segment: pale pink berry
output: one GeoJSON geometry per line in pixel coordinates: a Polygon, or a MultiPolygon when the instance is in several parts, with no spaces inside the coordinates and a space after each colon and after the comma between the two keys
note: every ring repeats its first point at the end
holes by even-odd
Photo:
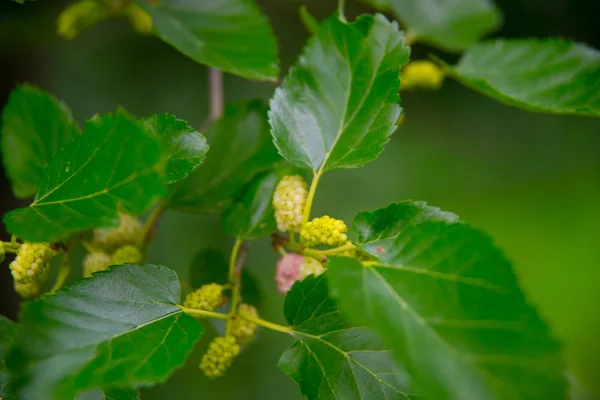
{"type": "Polygon", "coordinates": [[[277,263],[275,280],[279,291],[284,294],[288,292],[296,281],[300,279],[302,274],[302,266],[304,262],[304,257],[295,253],[289,253],[279,259],[278,263],[277,263]]]}

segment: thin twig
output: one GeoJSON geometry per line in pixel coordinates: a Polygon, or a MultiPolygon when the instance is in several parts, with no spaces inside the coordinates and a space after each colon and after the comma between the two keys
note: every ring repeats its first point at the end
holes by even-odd
{"type": "Polygon", "coordinates": [[[291,327],[281,325],[265,320],[258,318],[247,312],[243,309],[239,309],[240,316],[249,321],[267,328],[273,330],[285,333],[291,334],[295,331],[291,327]]]}
{"type": "Polygon", "coordinates": [[[221,70],[214,68],[209,68],[209,88],[210,110],[210,117],[213,121],[217,120],[222,116],[224,109],[224,99],[223,78],[223,74],[221,70]]]}

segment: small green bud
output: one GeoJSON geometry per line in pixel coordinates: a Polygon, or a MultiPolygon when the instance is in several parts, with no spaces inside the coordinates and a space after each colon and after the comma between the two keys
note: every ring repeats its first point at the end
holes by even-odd
{"type": "MultiPolygon", "coordinates": [[[[257,326],[256,324],[248,320],[238,313],[236,316],[231,319],[231,328],[230,332],[232,336],[236,339],[237,343],[242,344],[246,344],[251,342],[254,338],[256,336],[257,326]]],[[[255,307],[247,304],[241,304],[240,309],[253,316],[258,318],[258,313],[255,307]]]]}
{"type": "Polygon", "coordinates": [[[201,310],[212,311],[223,303],[222,290],[222,286],[215,283],[210,283],[202,286],[195,291],[187,295],[184,302],[184,307],[201,310]]]}
{"type": "Polygon", "coordinates": [[[137,264],[143,261],[143,256],[140,250],[136,247],[132,245],[125,245],[118,249],[112,256],[110,260],[110,265],[118,265],[130,263],[131,264],[137,264]]]}
{"type": "Polygon", "coordinates": [[[107,270],[111,264],[111,257],[107,254],[101,251],[96,251],[86,255],[83,261],[83,266],[84,270],[83,273],[84,277],[90,277],[93,273],[98,271],[107,270]]]}
{"type": "Polygon", "coordinates": [[[206,376],[212,379],[223,376],[232,363],[234,358],[239,354],[240,348],[233,336],[229,335],[229,336],[215,338],[210,344],[206,353],[203,357],[199,366],[206,376]]]}
{"type": "Polygon", "coordinates": [[[117,228],[109,229],[97,229],[93,231],[93,238],[92,246],[108,253],[112,253],[122,246],[129,245],[139,247],[141,243],[143,234],[143,224],[136,218],[128,214],[120,213],[120,223],[117,228]]]}

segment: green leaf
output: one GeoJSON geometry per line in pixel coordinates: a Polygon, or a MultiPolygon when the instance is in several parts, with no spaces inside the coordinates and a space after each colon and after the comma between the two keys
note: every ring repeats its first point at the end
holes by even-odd
{"type": "Polygon", "coordinates": [[[167,163],[165,169],[167,183],[170,184],[187,177],[189,173],[202,163],[209,147],[204,136],[188,125],[185,121],[177,119],[176,116],[166,114],[154,115],[144,119],[143,122],[146,128],[160,137],[164,148],[167,153],[167,163]]]}
{"type": "Polygon", "coordinates": [[[452,214],[442,212],[423,203],[403,202],[356,216],[355,225],[359,238],[356,244],[379,260],[363,264],[349,258],[331,257],[327,265],[332,291],[342,310],[354,321],[368,325],[381,335],[399,359],[403,361],[416,384],[428,399],[566,399],[567,386],[560,346],[551,338],[548,328],[525,298],[510,264],[488,236],[460,221],[452,214]]]}
{"type": "Polygon", "coordinates": [[[409,399],[414,397],[409,392],[411,385],[411,380],[402,367],[394,360],[390,350],[383,344],[382,340],[366,327],[349,323],[341,314],[336,304],[328,295],[327,273],[316,278],[312,275],[295,284],[287,295],[285,301],[285,317],[292,326],[295,342],[284,352],[277,365],[298,384],[303,395],[308,399],[364,399],[409,399]]]}
{"type": "Polygon", "coordinates": [[[88,121],[85,132],[72,140],[63,151],[56,156],[46,171],[34,201],[29,207],[15,210],[5,215],[4,219],[9,232],[25,240],[37,242],[50,242],[62,239],[73,233],[96,227],[117,225],[119,209],[133,215],[139,215],[151,207],[157,199],[165,195],[166,190],[163,175],[164,159],[161,143],[155,136],[147,132],[135,121],[121,110],[114,114],[88,121]]]}
{"type": "Polygon", "coordinates": [[[267,80],[273,81],[277,80],[279,72],[276,40],[266,17],[252,0],[214,0],[208,1],[162,0],[153,7],[147,1],[137,0],[137,3],[151,15],[155,34],[164,41],[195,61],[248,79],[267,80]]]}
{"type": "Polygon", "coordinates": [[[293,174],[293,168],[283,167],[258,176],[246,187],[244,191],[227,211],[223,217],[223,224],[225,232],[235,237],[245,239],[257,239],[277,231],[277,225],[274,216],[274,209],[272,204],[274,192],[278,182],[283,176],[293,174]]]}
{"type": "Polygon", "coordinates": [[[251,179],[259,173],[272,169],[274,164],[280,159],[269,137],[266,109],[259,101],[228,105],[222,118],[209,127],[207,134],[211,149],[202,165],[191,173],[187,178],[172,187],[168,206],[179,211],[201,214],[221,213],[227,208],[251,179]]]}
{"type": "Polygon", "coordinates": [[[585,45],[561,39],[496,40],[482,43],[469,49],[454,68],[448,67],[449,74],[465,85],[505,104],[531,111],[560,114],[574,114],[592,116],[600,116],[600,98],[597,94],[600,90],[600,52],[585,45]]]}
{"type": "Polygon", "coordinates": [[[382,7],[386,10],[391,8],[392,12],[405,24],[408,32],[418,40],[449,51],[460,51],[472,46],[486,34],[497,29],[501,23],[501,15],[492,0],[450,0],[434,1],[412,0],[370,0],[375,7],[382,7]]]}
{"type": "Polygon", "coordinates": [[[12,91],[2,113],[1,142],[2,156],[4,165],[7,175],[12,183],[13,191],[17,197],[22,198],[30,197],[35,194],[46,168],[53,159],[79,131],[67,106],[48,93],[32,85],[24,84],[12,91]]]}
{"type": "MultiPolygon", "coordinates": [[[[190,267],[189,275],[190,283],[193,288],[198,288],[205,284],[213,283],[224,284],[228,284],[228,264],[222,252],[214,249],[207,249],[200,252],[196,255],[190,267]]],[[[260,307],[262,300],[262,291],[258,279],[246,268],[242,270],[241,280],[242,286],[241,291],[241,295],[245,303],[260,307]]]]}
{"type": "Polygon", "coordinates": [[[120,388],[115,388],[107,389],[104,391],[97,389],[92,389],[78,395],[76,400],[140,400],[140,394],[137,389],[125,388],[120,388]]]}
{"type": "Polygon", "coordinates": [[[387,21],[383,15],[362,15],[353,23],[343,23],[335,16],[323,22],[315,36],[310,40],[298,62],[291,70],[273,97],[269,114],[274,142],[283,156],[294,165],[311,168],[316,171],[359,167],[375,159],[396,128],[396,124],[401,112],[399,104],[399,68],[408,61],[409,49],[405,44],[404,35],[399,31],[397,23],[387,21]]]}
{"type": "Polygon", "coordinates": [[[94,388],[109,390],[116,387],[146,386],[159,382],[164,382],[174,369],[180,367],[191,349],[202,333],[202,327],[195,319],[183,313],[178,306],[180,290],[177,274],[166,267],[151,265],[124,265],[111,267],[110,271],[97,272],[93,277],[75,282],[55,294],[27,303],[21,313],[14,353],[9,356],[9,366],[17,379],[16,384],[20,398],[31,400],[72,399],[78,393],[94,388]]]}
{"type": "Polygon", "coordinates": [[[15,334],[15,324],[10,320],[4,316],[0,314],[0,398],[8,395],[5,392],[5,387],[9,380],[8,372],[5,366],[5,354],[8,352],[9,348],[14,340],[15,334]]]}

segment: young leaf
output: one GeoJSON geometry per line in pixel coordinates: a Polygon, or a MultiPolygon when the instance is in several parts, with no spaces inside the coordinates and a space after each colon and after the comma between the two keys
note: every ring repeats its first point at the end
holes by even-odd
{"type": "Polygon", "coordinates": [[[164,148],[167,153],[167,163],[165,169],[167,183],[170,184],[187,177],[189,173],[202,163],[209,147],[204,136],[191,127],[183,120],[176,119],[176,116],[166,114],[154,115],[144,119],[143,122],[146,128],[160,137],[164,148]]]}
{"type": "Polygon", "coordinates": [[[458,51],[466,49],[476,43],[481,37],[497,28],[501,22],[501,15],[491,0],[452,0],[434,1],[412,0],[371,0],[370,2],[376,7],[388,6],[384,9],[391,8],[392,12],[406,25],[408,31],[421,41],[449,51],[458,51]]]}
{"type": "Polygon", "coordinates": [[[223,222],[224,230],[229,234],[235,237],[246,239],[256,239],[270,234],[277,231],[277,227],[274,216],[274,209],[272,204],[274,191],[277,184],[282,177],[293,173],[293,168],[283,167],[258,176],[247,186],[243,192],[223,216],[223,222]]]}
{"type": "Polygon", "coordinates": [[[195,319],[183,313],[178,306],[180,290],[177,274],[168,268],[154,265],[124,265],[111,267],[110,271],[97,273],[91,278],[78,281],[55,294],[27,303],[21,313],[14,353],[9,356],[8,363],[16,379],[15,383],[20,397],[31,400],[65,399],[74,398],[76,394],[94,388],[110,390],[115,387],[145,386],[165,381],[174,369],[182,365],[188,353],[202,334],[202,327],[195,319]]]}
{"type": "Polygon", "coordinates": [[[12,184],[14,194],[20,198],[30,197],[34,195],[46,168],[53,159],[79,131],[67,106],[48,93],[32,85],[24,84],[12,91],[2,113],[1,141],[2,157],[6,172],[12,184]]]}
{"type": "Polygon", "coordinates": [[[533,111],[560,114],[573,114],[593,116],[600,116],[600,52],[585,45],[561,39],[496,40],[482,43],[469,49],[454,68],[448,67],[449,74],[465,85],[505,104],[533,111]]]}
{"type": "Polygon", "coordinates": [[[160,197],[166,193],[163,174],[164,160],[161,142],[121,110],[114,114],[88,121],[85,132],[72,140],[63,151],[56,156],[46,171],[34,201],[29,207],[15,210],[5,215],[4,219],[9,232],[25,240],[40,242],[50,242],[62,239],[73,233],[96,227],[116,225],[119,209],[130,214],[138,215],[144,212],[160,197]]]}
{"type": "Polygon", "coordinates": [[[250,79],[276,81],[279,73],[276,39],[266,17],[252,0],[220,0],[202,1],[162,0],[154,6],[144,0],[137,0],[138,4],[148,12],[152,18],[154,32],[164,41],[195,61],[213,67],[250,79]]]}
{"type": "MultiPolygon", "coordinates": [[[[211,283],[228,284],[228,264],[224,256],[220,251],[212,249],[202,251],[196,255],[191,265],[189,275],[190,283],[193,288],[198,288],[203,285],[211,283]]],[[[262,291],[258,279],[246,268],[242,270],[241,281],[242,284],[241,293],[244,303],[260,307],[262,299],[262,291]]]]}
{"type": "Polygon", "coordinates": [[[8,397],[5,391],[5,387],[9,379],[8,372],[5,365],[5,356],[9,348],[14,340],[15,334],[15,324],[4,316],[0,314],[0,398],[4,397],[8,397]]]}
{"type": "Polygon", "coordinates": [[[285,317],[292,326],[292,334],[296,341],[284,352],[277,365],[298,384],[303,395],[309,400],[316,399],[405,399],[418,398],[410,394],[411,380],[402,367],[394,360],[390,350],[383,344],[381,339],[366,327],[349,323],[341,314],[335,302],[329,297],[326,274],[317,277],[312,275],[295,284],[285,298],[285,317]]]}
{"type": "Polygon", "coordinates": [[[341,308],[352,320],[370,326],[381,336],[407,368],[428,399],[566,399],[566,385],[560,347],[551,337],[547,327],[522,293],[510,264],[488,236],[460,221],[453,215],[420,203],[404,202],[357,216],[355,226],[359,239],[356,244],[371,254],[377,261],[362,263],[351,258],[330,257],[327,266],[332,292],[341,308]],[[389,226],[382,225],[387,218],[389,226]]]}
{"type": "Polygon", "coordinates": [[[274,141],[280,152],[289,162],[301,167],[308,167],[316,171],[323,171],[339,168],[354,168],[359,167],[375,159],[396,128],[396,124],[401,112],[399,104],[399,68],[408,61],[409,49],[405,44],[403,34],[399,31],[397,23],[387,21],[383,15],[363,15],[354,23],[343,23],[335,16],[323,22],[315,36],[309,42],[298,62],[291,70],[273,97],[269,114],[274,141]]]}
{"type": "Polygon", "coordinates": [[[266,116],[266,109],[259,101],[228,105],[222,118],[214,123],[206,132],[211,148],[202,166],[193,171],[188,177],[172,187],[168,206],[179,211],[202,214],[223,212],[251,179],[259,173],[271,169],[280,158],[269,137],[266,116]]]}

